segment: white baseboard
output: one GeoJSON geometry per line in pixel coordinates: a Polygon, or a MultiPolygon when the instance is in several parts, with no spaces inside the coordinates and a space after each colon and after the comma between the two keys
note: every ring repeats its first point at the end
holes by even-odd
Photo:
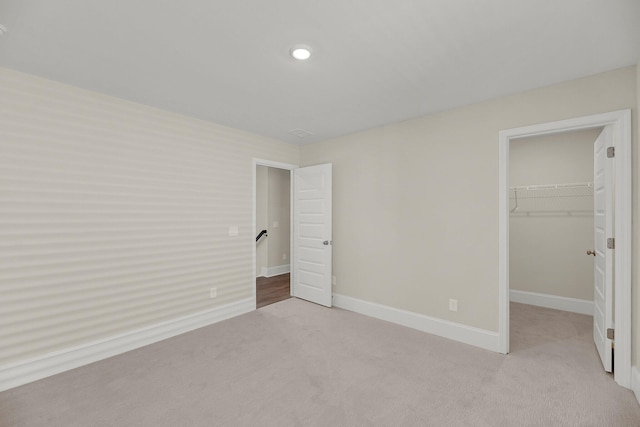
{"type": "Polygon", "coordinates": [[[633,391],[637,400],[640,404],[640,370],[637,366],[632,366],[631,375],[631,388],[633,391]]]}
{"type": "Polygon", "coordinates": [[[255,299],[250,298],[195,314],[168,321],[104,339],[58,351],[27,360],[0,366],[0,391],[9,389],[110,357],[215,323],[236,316],[255,310],[255,299]]]}
{"type": "Polygon", "coordinates": [[[514,290],[510,290],[510,301],[520,303],[548,308],[593,316],[594,310],[594,305],[593,301],[557,296],[546,294],[524,291],[514,290]]]}
{"type": "Polygon", "coordinates": [[[262,270],[262,276],[269,278],[269,277],[273,277],[278,275],[285,274],[290,272],[290,266],[291,265],[288,264],[279,266],[271,267],[263,267],[262,270]]]}
{"type": "Polygon", "coordinates": [[[401,325],[446,338],[489,350],[499,352],[499,338],[498,333],[428,316],[341,295],[333,294],[333,305],[337,307],[401,325]]]}

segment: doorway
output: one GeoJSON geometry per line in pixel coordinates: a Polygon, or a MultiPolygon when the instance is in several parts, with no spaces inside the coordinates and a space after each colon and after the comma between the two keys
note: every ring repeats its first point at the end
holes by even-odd
{"type": "Polygon", "coordinates": [[[615,381],[620,385],[629,388],[631,384],[631,201],[631,114],[629,109],[621,111],[501,131],[499,135],[500,156],[499,161],[499,326],[500,351],[504,353],[509,353],[509,308],[510,298],[509,273],[510,240],[509,220],[513,204],[511,194],[509,158],[510,158],[510,142],[529,137],[547,135],[564,132],[604,128],[608,136],[607,144],[615,150],[615,155],[612,159],[613,178],[616,184],[613,190],[613,215],[615,226],[612,237],[615,237],[615,257],[612,257],[611,273],[615,276],[615,294],[607,296],[615,311],[612,321],[615,325],[615,348],[614,363],[616,368],[614,374],[615,381]]]}
{"type": "Polygon", "coordinates": [[[604,129],[600,127],[590,129],[534,136],[512,140],[510,144],[509,173],[509,269],[510,301],[533,305],[594,316],[594,258],[591,254],[594,247],[594,143],[604,129]]]}
{"type": "MultiPolygon", "coordinates": [[[[304,167],[258,159],[253,159],[253,225],[256,232],[256,243],[269,233],[269,228],[260,228],[257,221],[258,189],[257,181],[258,167],[263,166],[286,171],[289,177],[289,268],[290,272],[289,295],[328,307],[332,305],[332,164],[322,164],[304,167]]],[[[253,247],[254,278],[262,274],[262,267],[258,268],[257,246],[253,247]]],[[[267,273],[286,274],[281,264],[272,270],[267,266],[267,273]]],[[[253,294],[254,300],[257,306],[257,281],[254,280],[253,294]]],[[[276,252],[276,258],[281,253],[286,245],[282,243],[280,252],[276,252]]],[[[273,219],[269,225],[273,228],[273,219]]]]}
{"type": "Polygon", "coordinates": [[[292,206],[292,171],[297,166],[256,159],[253,166],[254,172],[254,229],[256,236],[254,256],[254,296],[257,309],[289,298],[293,295],[290,278],[291,266],[292,206]]]}
{"type": "Polygon", "coordinates": [[[291,203],[290,187],[291,172],[285,169],[256,165],[256,309],[291,297],[290,276],[290,233],[291,223],[290,219],[291,203]]]}
{"type": "MultiPolygon", "coordinates": [[[[509,174],[509,241],[510,351],[525,354],[535,354],[542,359],[550,360],[552,354],[563,353],[573,363],[577,364],[583,361],[583,354],[593,355],[594,334],[594,269],[595,259],[591,254],[594,248],[594,144],[604,130],[599,128],[548,134],[517,139],[510,141],[509,174]]],[[[608,345],[611,352],[611,342],[598,341],[603,351],[608,345]]],[[[611,363],[604,370],[611,372],[611,363]]]]}

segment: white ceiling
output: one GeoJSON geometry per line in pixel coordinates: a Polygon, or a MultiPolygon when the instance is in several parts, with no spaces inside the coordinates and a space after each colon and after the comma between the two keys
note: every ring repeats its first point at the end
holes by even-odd
{"type": "Polygon", "coordinates": [[[634,64],[640,56],[640,0],[266,0],[55,0],[1,0],[0,21],[9,31],[0,38],[0,65],[107,94],[296,143],[308,143],[484,100],[634,64]],[[305,63],[293,60],[288,53],[291,46],[302,43],[313,47],[313,58],[305,63]],[[303,138],[287,133],[297,128],[313,133],[303,138]]]}

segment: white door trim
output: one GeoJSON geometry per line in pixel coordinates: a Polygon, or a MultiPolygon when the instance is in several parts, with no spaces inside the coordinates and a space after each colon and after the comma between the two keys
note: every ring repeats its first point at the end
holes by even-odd
{"type": "MultiPolygon", "coordinates": [[[[277,162],[263,159],[253,158],[252,161],[252,172],[253,176],[252,183],[252,208],[252,229],[255,233],[257,223],[256,212],[257,203],[256,199],[257,193],[257,166],[263,166],[292,171],[298,168],[298,165],[277,162]]],[[[292,253],[293,241],[293,175],[290,171],[290,254],[292,253]]],[[[256,279],[256,246],[254,242],[252,245],[253,279],[253,293],[254,309],[257,304],[256,279]]],[[[294,269],[293,259],[290,259],[290,268],[294,269]]],[[[293,297],[293,289],[291,289],[291,294],[293,297]]]]}
{"type": "Polygon", "coordinates": [[[615,211],[614,215],[616,244],[614,268],[615,284],[615,328],[614,379],[620,386],[631,388],[631,289],[632,205],[631,110],[627,109],[607,113],[499,131],[499,331],[500,353],[509,353],[509,144],[512,139],[606,126],[612,129],[612,137],[615,148],[615,184],[614,196],[615,211]]]}

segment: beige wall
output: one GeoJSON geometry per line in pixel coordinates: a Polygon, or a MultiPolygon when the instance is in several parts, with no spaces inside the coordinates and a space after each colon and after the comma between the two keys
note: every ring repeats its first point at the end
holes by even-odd
{"type": "Polygon", "coordinates": [[[189,118],[0,68],[0,205],[3,211],[0,220],[0,296],[2,307],[0,322],[0,365],[96,340],[253,297],[253,184],[252,157],[299,164],[299,147],[218,125],[189,118]],[[239,236],[229,236],[229,226],[238,226],[239,236]],[[210,299],[210,287],[217,287],[217,298],[210,299]]]}
{"type": "Polygon", "coordinates": [[[269,233],[268,242],[268,267],[276,267],[289,264],[290,250],[290,171],[276,168],[268,168],[269,195],[268,200],[269,233]]]}
{"type": "MultiPolygon", "coordinates": [[[[334,165],[334,272],[337,278],[336,293],[493,331],[498,330],[498,132],[504,129],[636,107],[635,66],[622,69],[383,127],[301,147],[302,165],[330,162],[334,165]],[[448,310],[448,298],[459,299],[459,311],[454,313],[448,310]]],[[[637,137],[634,141],[634,153],[638,152],[637,137]]],[[[634,169],[639,167],[636,154],[634,169]]],[[[638,223],[636,210],[633,223],[638,223]]]]}
{"type": "MultiPolygon", "coordinates": [[[[251,249],[255,241],[252,228],[251,157],[291,163],[309,165],[327,162],[334,163],[334,269],[337,293],[496,331],[498,314],[498,199],[498,130],[634,107],[634,230],[638,230],[640,154],[637,131],[640,70],[631,67],[305,146],[301,149],[265,138],[0,68],[0,203],[5,209],[0,227],[0,293],[5,309],[0,320],[0,364],[36,356],[250,297],[253,283],[251,249]],[[447,311],[447,298],[459,298],[459,313],[447,311]],[[209,287],[218,286],[218,299],[208,299],[209,287]],[[239,226],[239,237],[228,236],[229,225],[239,226]]],[[[638,290],[638,233],[634,231],[634,362],[640,366],[640,298],[638,290]]]]}
{"type": "MultiPolygon", "coordinates": [[[[586,255],[586,250],[593,249],[594,239],[593,200],[592,191],[579,190],[548,190],[533,192],[520,191],[517,209],[515,199],[511,199],[511,208],[515,209],[510,216],[510,249],[509,283],[511,289],[593,301],[594,277],[593,257],[586,255]]],[[[510,187],[520,186],[593,182],[593,144],[602,129],[595,129],[519,139],[510,143],[510,187]]]]}
{"type": "Polygon", "coordinates": [[[264,229],[268,230],[268,236],[263,238],[257,243],[256,254],[256,276],[262,276],[265,268],[279,267],[289,264],[290,250],[290,171],[266,166],[257,166],[256,184],[256,236],[259,231],[264,229]]]}
{"type": "MultiPolygon", "coordinates": [[[[261,230],[268,230],[268,171],[268,167],[258,165],[256,168],[256,229],[256,237],[261,230]]],[[[268,257],[268,237],[263,237],[256,244],[256,276],[262,276],[263,268],[267,267],[268,257]]]]}

